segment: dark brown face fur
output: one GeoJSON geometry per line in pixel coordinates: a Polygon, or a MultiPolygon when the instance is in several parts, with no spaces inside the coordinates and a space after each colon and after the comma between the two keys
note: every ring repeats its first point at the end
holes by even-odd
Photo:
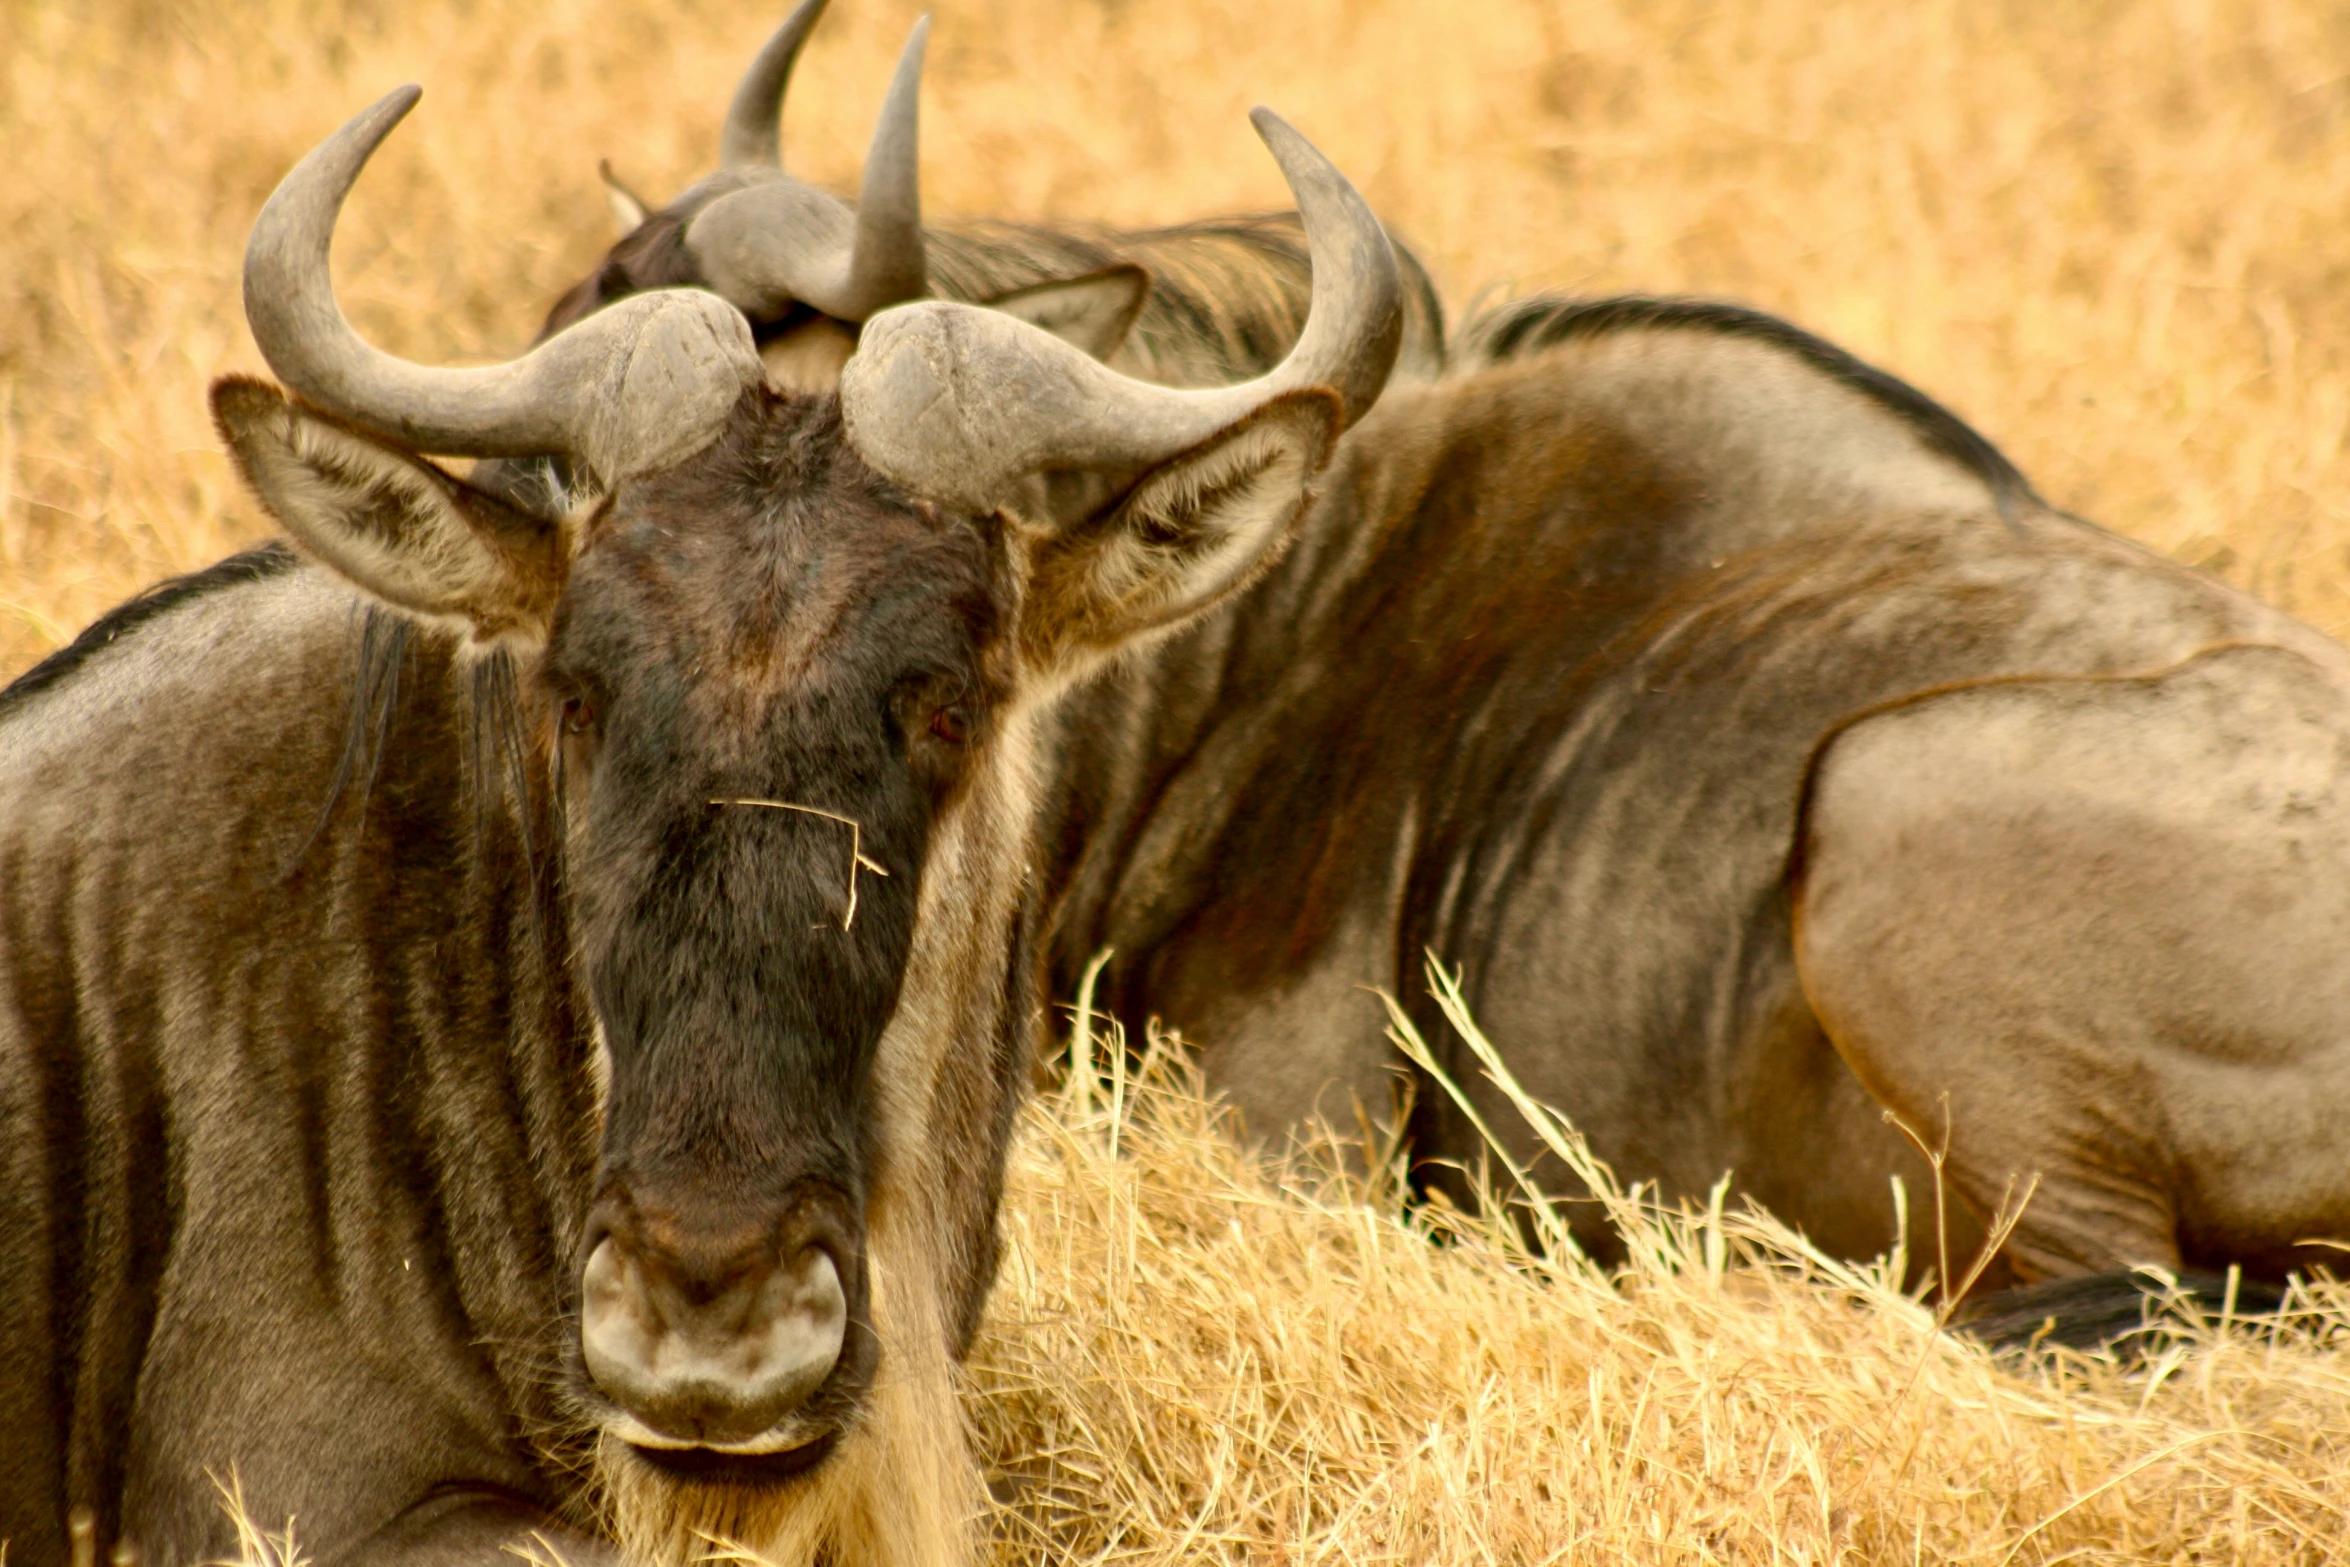
{"type": "Polygon", "coordinates": [[[715,447],[665,476],[622,486],[593,519],[555,620],[542,675],[560,723],[575,938],[609,1053],[610,1081],[602,1166],[582,1256],[604,1237],[720,1258],[820,1245],[837,1263],[852,1322],[848,1347],[812,1411],[852,1401],[873,1360],[864,1318],[863,1216],[873,1148],[871,1062],[900,992],[930,829],[988,736],[1005,602],[995,543],[981,527],[910,503],[865,469],[842,441],[837,402],[756,392],[715,447]]]}
{"type": "Polygon", "coordinates": [[[658,212],[614,244],[601,265],[565,292],[550,310],[539,335],[540,342],[611,303],[645,289],[699,284],[698,271],[683,245],[685,223],[699,206],[691,193],[658,212]]]}

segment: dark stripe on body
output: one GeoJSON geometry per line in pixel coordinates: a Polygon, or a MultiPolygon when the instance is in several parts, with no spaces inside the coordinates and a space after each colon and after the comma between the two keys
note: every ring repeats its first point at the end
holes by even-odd
{"type": "MultiPolygon", "coordinates": [[[[11,1221],[0,1260],[0,1347],[21,1370],[11,1381],[40,1388],[38,1409],[10,1400],[0,1408],[21,1429],[43,1423],[49,1428],[41,1440],[0,1440],[0,1535],[10,1538],[12,1556],[37,1562],[63,1559],[73,1381],[72,1335],[84,1208],[79,1156],[85,1129],[78,1099],[81,1046],[71,992],[12,973],[15,1008],[25,1027],[18,1049],[0,1058],[0,1106],[12,1112],[5,1147],[0,1149],[0,1219],[11,1221]]],[[[22,874],[12,858],[0,861],[0,955],[43,953],[62,939],[51,910],[31,907],[9,893],[22,874]]],[[[56,964],[40,960],[32,973],[55,973],[56,964]]]]}
{"type": "MultiPolygon", "coordinates": [[[[83,1051],[86,1129],[79,1162],[85,1212],[80,1277],[74,1296],[81,1314],[68,1358],[77,1364],[67,1482],[73,1501],[97,1512],[102,1540],[115,1535],[128,1455],[127,1444],[141,1363],[160,1307],[161,1284],[179,1225],[181,1203],[159,1047],[163,1029],[156,989],[138,984],[118,991],[105,1017],[103,1048],[93,1039],[83,1051]]],[[[102,971],[114,976],[131,971],[121,947],[126,920],[106,918],[102,971]]],[[[106,908],[117,908],[136,891],[119,885],[107,887],[106,908]]]]}

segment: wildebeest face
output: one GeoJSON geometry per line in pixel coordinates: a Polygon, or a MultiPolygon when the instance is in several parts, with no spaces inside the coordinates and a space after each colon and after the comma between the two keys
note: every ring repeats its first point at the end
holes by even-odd
{"type": "MultiPolygon", "coordinates": [[[[931,1125],[887,1125],[876,1057],[909,982],[952,983],[951,967],[1000,973],[1002,930],[955,906],[916,920],[932,860],[985,839],[1014,856],[991,875],[1014,880],[1029,783],[1008,737],[1023,712],[1080,671],[1231,592],[1285,528],[1328,448],[1338,400],[1321,389],[1277,395],[1072,524],[962,515],[915,500],[877,476],[843,432],[843,402],[746,387],[710,444],[669,466],[625,477],[590,509],[557,520],[529,515],[375,434],[293,402],[268,384],[232,378],[215,387],[215,413],[247,476],[281,521],[328,565],[405,614],[525,658],[530,710],[565,821],[562,861],[570,957],[600,1034],[604,1107],[601,1155],[582,1230],[574,1386],[591,1416],[650,1462],[686,1472],[781,1477],[820,1461],[857,1414],[882,1345],[868,1317],[867,1242],[880,1159],[913,1160],[931,1125]],[[927,938],[936,970],[913,971],[912,952],[927,938]]],[[[986,1052],[993,1040],[955,1038],[923,1048],[986,1052]]]]}
{"type": "Polygon", "coordinates": [[[468,623],[473,639],[518,645],[535,669],[528,705],[561,801],[570,948],[600,1032],[605,1102],[602,1157],[581,1243],[577,1391],[601,1424],[658,1462],[706,1464],[715,1451],[751,1468],[786,1473],[820,1458],[855,1411],[879,1350],[867,1316],[866,1209],[880,1136],[874,1056],[907,974],[926,855],[987,758],[1012,679],[1010,582],[1001,529],[910,501],[868,470],[842,439],[838,402],[748,390],[715,442],[677,467],[625,481],[581,516],[534,519],[363,432],[299,407],[259,382],[227,381],[215,403],[245,470],[288,526],[344,572],[412,615],[468,623]]]}
{"type": "Polygon", "coordinates": [[[623,486],[592,520],[554,621],[541,678],[560,729],[576,939],[610,1063],[603,1166],[584,1244],[582,1352],[590,1383],[637,1442],[796,1448],[821,1439],[854,1398],[874,1356],[864,1319],[863,1214],[875,1137],[872,1057],[906,972],[922,866],[934,823],[954,798],[1002,689],[995,546],[976,525],[903,503],[842,447],[835,404],[761,397],[714,449],[676,472],[623,486]]]}

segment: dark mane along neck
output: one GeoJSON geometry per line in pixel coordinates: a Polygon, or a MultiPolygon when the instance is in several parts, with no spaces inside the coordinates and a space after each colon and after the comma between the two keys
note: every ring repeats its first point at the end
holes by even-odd
{"type": "Polygon", "coordinates": [[[0,689],[0,719],[41,693],[63,683],[101,651],[150,622],[193,601],[222,590],[287,571],[299,564],[299,557],[282,540],[272,540],[200,570],[153,585],[101,616],[65,647],[55,651],[0,689]]]}
{"type": "Polygon", "coordinates": [[[495,831],[512,834],[531,895],[527,904],[535,919],[552,914],[559,891],[560,864],[555,855],[562,794],[546,739],[547,713],[521,677],[514,654],[503,648],[467,655],[425,636],[408,617],[377,605],[354,604],[350,681],[341,745],[334,769],[322,793],[308,854],[345,808],[365,815],[407,704],[447,705],[446,724],[456,742],[461,788],[451,805],[465,813],[471,824],[473,853],[482,853],[495,831]]]}
{"type": "Polygon", "coordinates": [[[1871,399],[1909,426],[1926,446],[1961,465],[1991,489],[2005,511],[2015,502],[2040,504],[2027,478],[1988,439],[1917,388],[1782,319],[1743,306],[1710,300],[1632,296],[1588,299],[1534,296],[1495,307],[1464,323],[1455,346],[1461,364],[1496,364],[1528,357],[1569,342],[1640,330],[1686,330],[1765,344],[1785,352],[1822,375],[1871,399]]]}

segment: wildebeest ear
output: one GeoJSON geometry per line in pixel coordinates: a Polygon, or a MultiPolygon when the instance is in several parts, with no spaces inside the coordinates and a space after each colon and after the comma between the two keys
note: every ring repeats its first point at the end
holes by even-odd
{"type": "Polygon", "coordinates": [[[650,218],[651,209],[648,204],[617,176],[609,159],[599,160],[598,169],[610,211],[622,238],[634,233],[650,218]]]}
{"type": "Polygon", "coordinates": [[[340,576],[394,607],[421,618],[460,622],[479,641],[542,641],[569,567],[561,528],[477,490],[424,459],[292,400],[269,383],[233,375],[215,382],[210,395],[216,424],[254,493],[295,539],[340,576]]]}
{"type": "Polygon", "coordinates": [[[1110,509],[1086,523],[1042,537],[1033,547],[1029,594],[1023,612],[1023,650],[1042,667],[1080,662],[1149,633],[1173,627],[1245,585],[1277,555],[1307,499],[1309,483],[1328,461],[1342,417],[1342,403],[1332,391],[1318,387],[1279,396],[1192,450],[1150,470],[1110,509]]]}
{"type": "Polygon", "coordinates": [[[1016,290],[982,302],[989,308],[1009,314],[1062,338],[1096,359],[1106,359],[1122,345],[1140,313],[1152,283],[1149,274],[1139,266],[1123,264],[1073,278],[1051,281],[1016,290]]]}

